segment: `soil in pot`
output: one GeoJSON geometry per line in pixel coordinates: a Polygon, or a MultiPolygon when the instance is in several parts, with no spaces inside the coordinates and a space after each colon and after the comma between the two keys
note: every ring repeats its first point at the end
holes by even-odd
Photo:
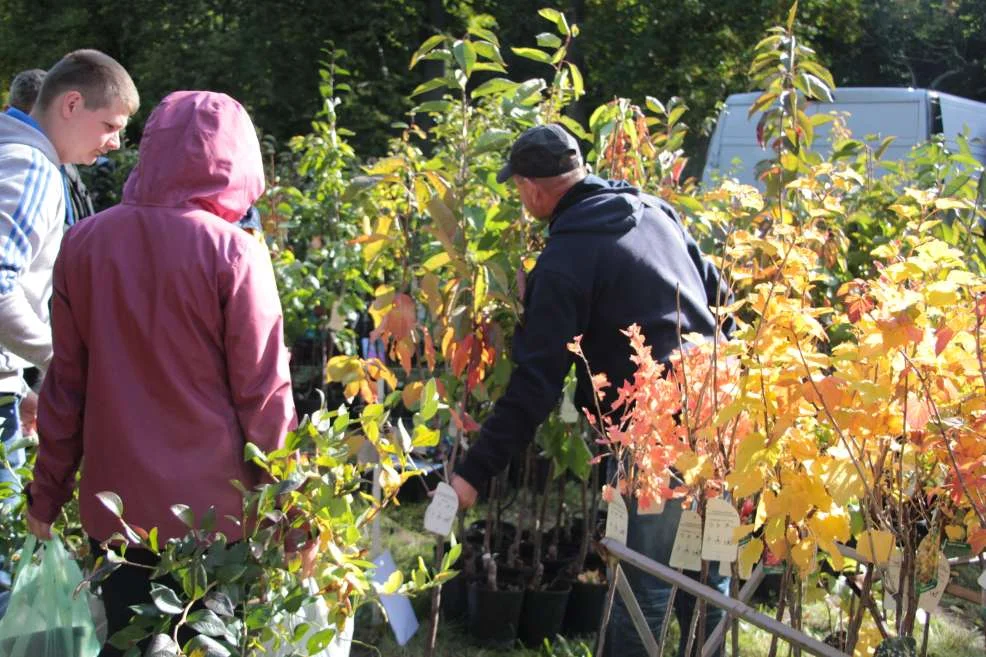
{"type": "Polygon", "coordinates": [[[519,622],[518,636],[525,645],[532,648],[541,647],[545,638],[552,640],[561,630],[571,589],[571,585],[567,583],[560,583],[548,589],[536,591],[530,589],[525,592],[524,603],[519,622]]]}
{"type": "Polygon", "coordinates": [[[491,591],[483,582],[473,582],[468,584],[468,626],[470,635],[479,643],[497,648],[510,648],[517,638],[518,624],[524,601],[524,591],[520,589],[491,591]]]}

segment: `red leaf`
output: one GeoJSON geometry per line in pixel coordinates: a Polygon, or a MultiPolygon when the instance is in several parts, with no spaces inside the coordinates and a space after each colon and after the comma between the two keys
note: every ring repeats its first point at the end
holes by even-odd
{"type": "Polygon", "coordinates": [[[954,330],[946,326],[941,326],[936,332],[936,356],[941,354],[955,334],[954,330]]]}

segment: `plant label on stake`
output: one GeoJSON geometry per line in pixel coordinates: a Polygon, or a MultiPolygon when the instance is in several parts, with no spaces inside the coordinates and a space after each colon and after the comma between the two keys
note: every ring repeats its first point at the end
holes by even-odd
{"type": "Polygon", "coordinates": [[[722,563],[731,563],[736,560],[737,556],[738,543],[735,538],[735,529],[740,526],[740,518],[733,505],[720,497],[707,501],[705,524],[703,535],[701,556],[703,560],[720,561],[720,568],[722,563]]]}
{"type": "Polygon", "coordinates": [[[445,482],[439,482],[434,493],[432,500],[425,512],[424,523],[426,530],[442,536],[449,536],[458,508],[458,497],[454,489],[445,482]]]}
{"type": "Polygon", "coordinates": [[[684,510],[681,514],[672,552],[669,561],[669,565],[674,568],[693,571],[701,571],[702,549],[702,524],[700,516],[696,511],[684,510]]]}
{"type": "Polygon", "coordinates": [[[614,539],[626,546],[628,531],[628,510],[621,494],[615,493],[608,505],[606,528],[606,537],[614,539]]]}
{"type": "Polygon", "coordinates": [[[923,593],[919,596],[918,607],[926,612],[930,613],[936,610],[943,596],[950,579],[950,569],[947,558],[943,552],[939,552],[937,578],[934,588],[923,593]]]}

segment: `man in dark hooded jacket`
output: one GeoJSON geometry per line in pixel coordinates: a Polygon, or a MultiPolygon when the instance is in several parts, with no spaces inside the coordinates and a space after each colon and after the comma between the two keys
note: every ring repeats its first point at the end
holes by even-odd
{"type": "MultiPolygon", "coordinates": [[[[474,504],[478,490],[533,440],[536,430],[559,400],[565,376],[574,360],[566,346],[577,334],[593,373],[606,373],[613,392],[635,372],[629,342],[620,331],[635,323],[640,325],[655,358],[665,363],[679,344],[679,335],[695,332],[712,338],[718,332],[714,309],[725,296],[717,270],[705,259],[668,204],[625,183],[604,180],[586,173],[576,140],[562,127],[555,124],[532,128],[519,137],[497,179],[501,183],[512,177],[525,208],[535,217],[550,221],[548,242],[528,278],[524,298],[524,317],[514,336],[512,356],[515,365],[509,384],[451,482],[463,509],[474,504]]],[[[669,503],[661,515],[637,515],[635,505],[631,503],[628,547],[667,564],[681,511],[680,505],[669,503]]],[[[628,578],[654,633],[660,629],[670,588],[658,579],[627,566],[628,578]]],[[[623,605],[618,601],[611,620],[607,645],[609,654],[630,657],[646,654],[623,605]]],[[[580,407],[595,407],[588,373],[579,366],[577,402],[580,407]]],[[[679,591],[674,607],[680,623],[687,628],[695,600],[679,591]]],[[[711,628],[723,613],[709,606],[707,626],[711,628]]],[[[713,576],[711,583],[724,591],[727,581],[713,576]]],[[[684,650],[685,635],[678,652],[684,650]]]]}

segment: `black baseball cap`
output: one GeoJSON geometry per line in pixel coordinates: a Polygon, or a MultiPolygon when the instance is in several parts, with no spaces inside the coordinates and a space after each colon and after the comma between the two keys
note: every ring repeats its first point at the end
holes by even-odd
{"type": "Polygon", "coordinates": [[[572,170],[582,165],[582,159],[578,144],[574,137],[559,124],[548,124],[528,129],[514,142],[507,162],[497,175],[497,182],[502,183],[512,176],[517,175],[528,178],[545,178],[557,176],[572,170]]]}

